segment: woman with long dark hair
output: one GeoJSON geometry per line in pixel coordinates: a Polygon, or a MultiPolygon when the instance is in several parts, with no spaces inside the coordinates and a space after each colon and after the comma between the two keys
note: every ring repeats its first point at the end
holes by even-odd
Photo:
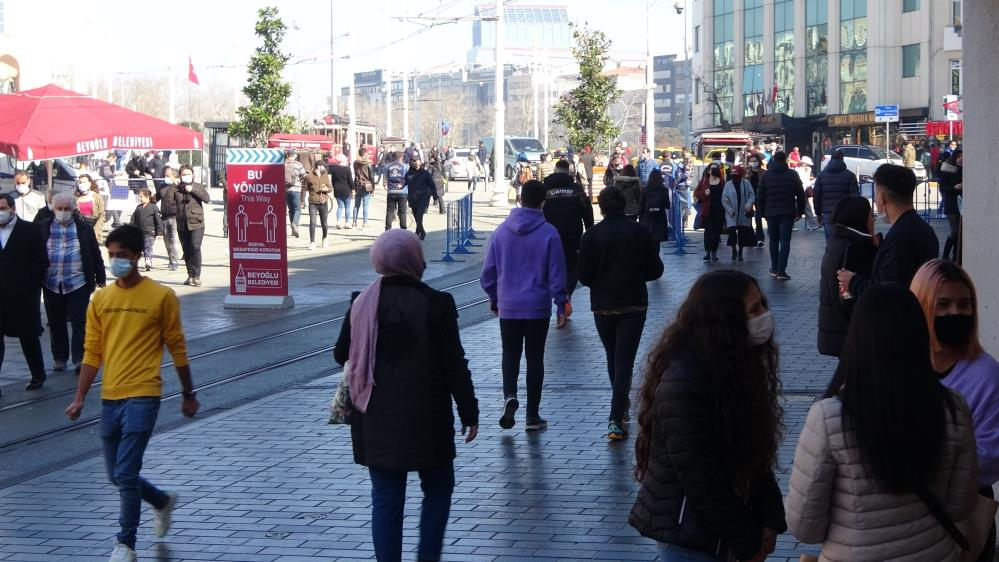
{"type": "Polygon", "coordinates": [[[957,261],[960,257],[960,251],[961,211],[958,202],[958,197],[963,195],[963,150],[954,150],[949,159],[941,164],[939,178],[939,189],[942,200],[943,211],[947,216],[949,227],[949,233],[944,245],[943,258],[957,261]]]}
{"type": "Polygon", "coordinates": [[[959,552],[957,530],[952,523],[969,517],[977,502],[976,453],[970,413],[961,396],[943,386],[930,361],[930,342],[926,321],[917,300],[907,288],[896,285],[880,285],[867,290],[855,306],[836,376],[823,399],[812,406],[797,447],[787,504],[789,524],[795,536],[804,543],[822,543],[822,560],[879,561],[890,560],[956,560],[959,552]]]}
{"type": "Polygon", "coordinates": [[[721,163],[716,161],[711,163],[706,170],[706,174],[695,190],[694,196],[701,204],[702,225],[704,229],[704,248],[706,253],[702,261],[709,262],[718,260],[717,252],[722,231],[725,227],[725,212],[722,199],[726,178],[725,170],[721,163]]]}
{"type": "Polygon", "coordinates": [[[668,212],[671,207],[670,192],[659,169],[653,169],[649,174],[647,183],[641,193],[641,198],[639,218],[639,223],[649,229],[654,240],[658,243],[668,240],[668,212]]]}
{"type": "Polygon", "coordinates": [[[643,535],[658,541],[660,561],[719,561],[732,554],[738,560],[762,561],[774,550],[776,535],[786,530],[782,498],[773,473],[782,429],[782,410],[779,404],[778,351],[773,341],[773,317],[755,279],[741,272],[724,270],[705,274],[695,282],[676,317],[649,354],[648,367],[639,397],[639,433],[636,443],[636,476],[641,486],[628,522],[643,535]]]}
{"type": "Polygon", "coordinates": [[[639,214],[641,209],[640,205],[641,195],[641,185],[635,167],[627,163],[615,177],[612,185],[619,188],[625,194],[626,204],[624,215],[630,219],[637,220],[639,214]]]}
{"type": "MultiPolygon", "coordinates": [[[[949,260],[939,259],[925,263],[917,273],[910,287],[922,306],[929,330],[933,365],[943,385],[961,394],[968,404],[972,414],[978,457],[979,494],[990,498],[994,497],[992,486],[999,478],[999,363],[982,349],[978,336],[978,306],[976,289],[969,275],[957,264],[949,260]]],[[[979,558],[979,562],[987,562],[993,559],[995,539],[995,526],[990,540],[986,541],[987,546],[979,558]]]]}

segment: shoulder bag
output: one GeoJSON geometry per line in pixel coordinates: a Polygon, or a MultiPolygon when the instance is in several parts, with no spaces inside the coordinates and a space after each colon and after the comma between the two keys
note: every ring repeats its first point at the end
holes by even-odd
{"type": "Polygon", "coordinates": [[[351,370],[351,365],[349,360],[343,364],[342,375],[329,406],[329,415],[328,424],[346,425],[350,425],[351,421],[351,414],[353,410],[352,403],[350,396],[349,381],[351,370]]]}
{"type": "Polygon", "coordinates": [[[998,505],[995,500],[979,494],[977,504],[971,515],[966,519],[958,523],[953,522],[936,499],[926,488],[915,492],[927,506],[937,520],[961,549],[959,560],[963,562],[975,562],[983,550],[993,524],[998,505]]]}

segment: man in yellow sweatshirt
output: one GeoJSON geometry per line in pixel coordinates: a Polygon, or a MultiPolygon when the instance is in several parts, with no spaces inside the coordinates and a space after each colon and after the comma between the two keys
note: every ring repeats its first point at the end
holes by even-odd
{"type": "Polygon", "coordinates": [[[96,292],[88,308],[84,353],[76,397],[65,413],[72,420],[79,419],[86,396],[100,368],[104,369],[101,391],[102,405],[100,431],[109,481],[119,489],[120,501],[119,531],[116,545],[109,562],[132,562],[136,561],[135,544],[143,499],[155,508],[155,532],[158,537],[164,537],[170,528],[172,510],[178,501],[177,493],[161,490],[140,476],[143,455],[156,423],[162,392],[160,365],[164,343],[170,351],[183,391],[181,410],[186,417],[194,416],[199,407],[193,387],[179,311],[179,301],[171,289],[141,275],[136,264],[142,256],[144,241],[142,230],[132,225],[122,225],[106,237],[111,272],[117,281],[96,292]]]}

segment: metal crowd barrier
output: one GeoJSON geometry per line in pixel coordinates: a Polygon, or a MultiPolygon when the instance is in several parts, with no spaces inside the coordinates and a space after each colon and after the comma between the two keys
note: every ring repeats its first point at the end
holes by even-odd
{"type": "MultiPolygon", "coordinates": [[[[942,207],[942,202],[937,182],[927,179],[920,181],[917,185],[913,203],[922,218],[927,221],[945,218],[942,207]]],[[[873,209],[874,205],[874,180],[867,176],[862,176],[859,181],[860,195],[871,200],[873,209]]],[[[878,209],[874,208],[875,214],[878,209]]]]}
{"type": "Polygon", "coordinates": [[[444,262],[452,262],[465,261],[454,258],[453,254],[461,255],[474,254],[469,248],[482,246],[473,242],[480,239],[479,235],[475,232],[472,226],[473,212],[473,194],[469,193],[461,198],[447,203],[446,208],[447,225],[446,232],[446,243],[444,255],[439,261],[444,262]]]}
{"type": "Polygon", "coordinates": [[[675,248],[673,255],[683,255],[692,253],[686,250],[684,246],[688,243],[683,223],[683,206],[685,203],[678,190],[674,188],[672,191],[672,201],[669,216],[669,241],[673,243],[675,248]]]}

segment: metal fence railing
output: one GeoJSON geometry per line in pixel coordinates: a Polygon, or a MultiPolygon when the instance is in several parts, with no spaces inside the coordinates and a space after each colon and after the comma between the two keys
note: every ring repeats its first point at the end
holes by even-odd
{"type": "Polygon", "coordinates": [[[473,242],[481,239],[472,227],[474,202],[473,194],[469,193],[459,199],[447,203],[446,210],[446,235],[444,255],[439,261],[444,262],[453,262],[464,261],[455,258],[454,255],[460,255],[475,254],[469,248],[482,246],[473,242]]]}

